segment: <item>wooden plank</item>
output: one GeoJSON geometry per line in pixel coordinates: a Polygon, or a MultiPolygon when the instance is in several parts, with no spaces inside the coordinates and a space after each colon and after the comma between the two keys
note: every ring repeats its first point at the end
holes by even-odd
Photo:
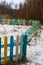
{"type": "Polygon", "coordinates": [[[21,38],[20,50],[20,59],[26,58],[26,54],[27,46],[27,35],[22,35],[21,38]]]}
{"type": "Polygon", "coordinates": [[[23,38],[23,44],[24,42],[23,47],[23,56],[21,57],[26,58],[26,54],[27,48],[27,35],[24,35],[23,38]]]}
{"type": "Polygon", "coordinates": [[[10,38],[10,60],[13,61],[13,42],[14,44],[13,40],[14,42],[13,38],[14,39],[12,35],[10,38]]]}
{"type": "Polygon", "coordinates": [[[7,46],[8,40],[6,36],[4,38],[4,64],[8,63],[7,62],[7,46]]]}
{"type": "Polygon", "coordinates": [[[19,58],[18,53],[19,41],[19,35],[17,35],[16,42],[16,62],[17,62],[19,58]]]}
{"type": "Polygon", "coordinates": [[[23,35],[21,36],[20,45],[20,59],[22,59],[23,53],[23,43],[24,45],[23,40],[23,35]]]}

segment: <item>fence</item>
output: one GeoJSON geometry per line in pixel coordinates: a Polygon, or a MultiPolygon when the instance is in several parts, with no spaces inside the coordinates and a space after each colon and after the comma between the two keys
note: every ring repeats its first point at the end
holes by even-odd
{"type": "MultiPolygon", "coordinates": [[[[3,61],[3,63],[6,64],[8,62],[6,61],[10,59],[10,61],[13,61],[14,56],[16,59],[15,61],[18,61],[19,58],[21,61],[22,58],[26,58],[26,53],[27,41],[27,35],[22,35],[20,41],[19,40],[19,35],[17,35],[16,42],[16,55],[13,55],[13,47],[15,46],[14,43],[15,45],[13,36],[10,36],[10,45],[9,43],[10,51],[10,55],[8,57],[7,54],[8,50],[7,52],[8,44],[8,39],[5,35],[4,40],[4,45],[2,47],[1,42],[1,36],[0,39],[0,53],[1,53],[1,49],[4,48],[4,57],[1,57],[1,55],[0,56],[0,60],[4,60],[3,61]],[[20,42],[20,54],[18,54],[18,48],[20,42]]],[[[0,62],[1,64],[1,61],[0,62]]]]}
{"type": "MultiPolygon", "coordinates": [[[[16,58],[15,61],[17,62],[19,58],[20,60],[22,60],[22,58],[26,58],[26,48],[27,48],[27,43],[37,31],[39,27],[39,21],[38,22],[36,21],[35,22],[33,21],[33,22],[31,22],[32,27],[23,34],[21,35],[21,37],[19,38],[19,35],[18,34],[15,42],[13,36],[10,36],[10,43],[8,44],[8,37],[5,36],[4,38],[4,44],[3,45],[1,44],[2,42],[1,41],[2,38],[0,37],[0,60],[1,60],[0,63],[1,63],[2,59],[4,64],[6,64],[8,60],[13,61],[14,58],[16,58]],[[1,49],[4,48],[4,57],[1,57],[1,49]],[[16,46],[16,54],[15,55],[13,55],[13,51],[14,49],[13,48],[14,46],[16,46]],[[10,55],[8,57],[7,52],[8,52],[7,48],[10,47],[10,55]],[[20,44],[20,54],[18,54],[18,48],[20,44]]],[[[15,23],[13,18],[13,23],[17,25],[17,24],[22,24],[23,25],[24,23],[23,23],[23,20],[18,20],[18,23],[17,23],[17,20],[15,19],[15,23]],[[21,22],[20,21],[21,21],[21,22]],[[19,22],[20,22],[20,23],[19,22]]],[[[10,22],[12,24],[12,22],[10,22]]],[[[9,20],[7,21],[8,22],[9,20]]],[[[11,20],[12,21],[12,20],[11,20]]],[[[24,21],[25,22],[25,21],[24,21]]]]}
{"type": "Polygon", "coordinates": [[[0,23],[5,24],[16,25],[25,25],[27,23],[31,25],[40,23],[40,21],[38,20],[29,20],[27,21],[24,19],[25,20],[21,19],[0,19],[0,23]]]}

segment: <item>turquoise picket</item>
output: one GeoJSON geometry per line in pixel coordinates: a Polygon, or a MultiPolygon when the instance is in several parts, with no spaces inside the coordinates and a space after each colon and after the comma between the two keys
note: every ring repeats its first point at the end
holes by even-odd
{"type": "Polygon", "coordinates": [[[0,39],[0,64],[1,62],[1,37],[0,39]]]}
{"type": "Polygon", "coordinates": [[[29,20],[29,24],[32,25],[32,20],[29,20]]]}
{"type": "Polygon", "coordinates": [[[23,53],[23,43],[24,45],[23,40],[23,35],[21,36],[20,45],[20,59],[22,59],[23,53]]]}
{"type": "Polygon", "coordinates": [[[0,17],[0,25],[2,23],[2,19],[0,17]]]}
{"type": "Polygon", "coordinates": [[[26,54],[27,42],[27,35],[22,35],[21,38],[20,49],[20,56],[21,60],[23,57],[26,58],[26,54]]]}
{"type": "Polygon", "coordinates": [[[27,48],[27,35],[24,35],[23,38],[23,44],[24,42],[23,47],[23,54],[22,58],[26,58],[26,54],[27,48]]]}
{"type": "Polygon", "coordinates": [[[14,19],[14,25],[17,25],[18,22],[17,19],[14,19]]]}

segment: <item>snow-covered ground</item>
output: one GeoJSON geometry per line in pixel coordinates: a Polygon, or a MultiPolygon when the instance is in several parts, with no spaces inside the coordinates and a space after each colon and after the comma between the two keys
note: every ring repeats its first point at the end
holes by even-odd
{"type": "Polygon", "coordinates": [[[25,31],[31,27],[32,26],[28,26],[16,25],[0,25],[0,37],[7,36],[13,36],[11,35],[15,36],[19,34],[20,35],[25,32],[25,31]]]}
{"type": "Polygon", "coordinates": [[[25,31],[31,27],[32,26],[28,26],[16,25],[0,25],[0,38],[1,36],[3,41],[3,37],[6,36],[9,38],[11,37],[9,36],[14,36],[14,40],[16,40],[16,36],[19,35],[20,37],[23,33],[27,32],[25,31]]]}
{"type": "MultiPolygon", "coordinates": [[[[0,25],[0,31],[1,43],[2,41],[1,45],[5,44],[4,43],[4,36],[7,36],[8,38],[8,43],[10,43],[10,36],[14,36],[14,40],[16,40],[16,36],[19,35],[19,37],[24,33],[28,30],[26,29],[28,29],[32,26],[28,26],[18,25],[0,25]]],[[[4,57],[4,48],[1,48],[1,57],[4,57]]],[[[10,53],[10,48],[8,46],[8,52],[7,54],[9,57],[10,53]]],[[[16,47],[14,47],[14,51],[13,53],[15,56],[15,51],[16,47]]],[[[20,54],[20,49],[19,52],[20,54]]]]}
{"type": "MultiPolygon", "coordinates": [[[[22,64],[20,65],[43,65],[43,26],[41,26],[41,29],[39,29],[37,34],[33,36],[32,40],[28,43],[29,45],[27,47],[27,59],[30,61],[28,63],[22,64]]],[[[0,37],[1,35],[3,38],[3,34],[6,36],[7,34],[7,36],[20,34],[20,35],[25,32],[28,28],[30,28],[30,26],[28,27],[29,26],[14,26],[10,25],[12,26],[8,25],[10,26],[3,25],[5,26],[0,25],[0,31],[1,29],[0,33],[0,37]],[[3,33],[4,31],[5,33],[3,33]],[[3,31],[3,32],[2,33],[2,31],[3,31]],[[7,31],[8,32],[6,32],[6,31],[7,31]]],[[[2,54],[3,54],[3,53],[2,52],[2,54]]]]}
{"type": "Polygon", "coordinates": [[[41,27],[42,29],[39,29],[37,35],[35,36],[34,34],[34,36],[30,42],[29,41],[29,46],[27,46],[27,58],[29,59],[29,63],[25,64],[28,65],[43,65],[43,26],[41,27]]]}

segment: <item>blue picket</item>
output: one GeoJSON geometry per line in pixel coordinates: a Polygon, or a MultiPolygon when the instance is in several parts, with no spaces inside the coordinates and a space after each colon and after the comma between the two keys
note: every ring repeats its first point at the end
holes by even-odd
{"type": "Polygon", "coordinates": [[[23,20],[21,19],[20,21],[20,25],[23,25],[23,20]]]}
{"type": "Polygon", "coordinates": [[[13,42],[14,44],[13,40],[14,42],[13,38],[14,39],[12,35],[10,38],[10,60],[13,61],[13,42]]]}

